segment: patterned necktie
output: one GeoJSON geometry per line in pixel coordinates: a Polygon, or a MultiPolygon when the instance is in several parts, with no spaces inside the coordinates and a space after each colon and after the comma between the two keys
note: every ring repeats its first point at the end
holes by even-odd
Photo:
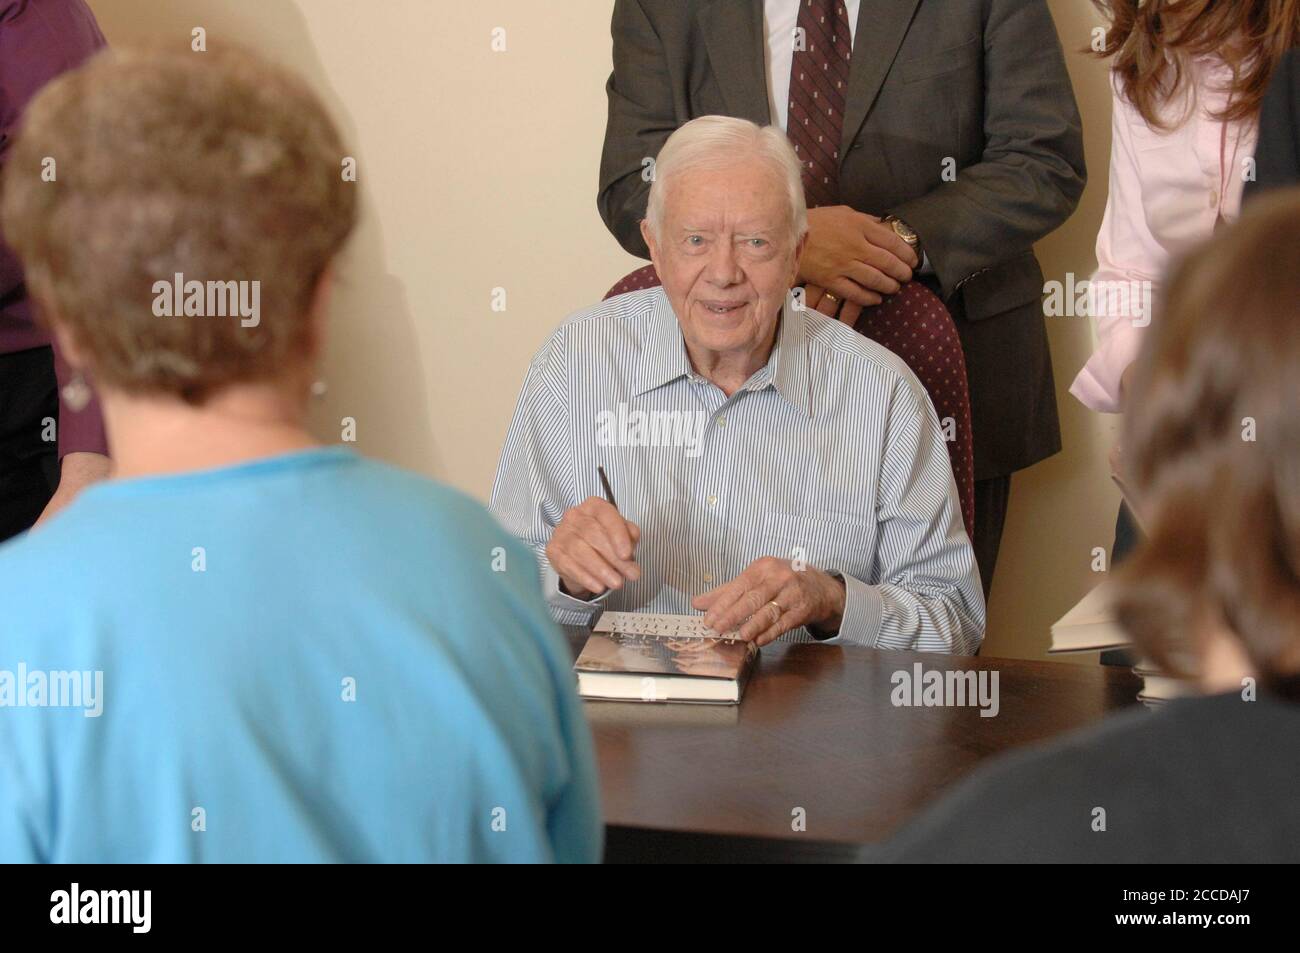
{"type": "Polygon", "coordinates": [[[803,166],[803,180],[808,208],[839,204],[838,170],[851,51],[851,34],[844,0],[800,0],[791,71],[787,133],[803,166]]]}

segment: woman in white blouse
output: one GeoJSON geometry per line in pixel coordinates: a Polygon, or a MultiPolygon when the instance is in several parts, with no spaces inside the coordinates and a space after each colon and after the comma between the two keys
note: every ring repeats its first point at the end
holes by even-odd
{"type": "MultiPolygon", "coordinates": [[[[1122,412],[1126,375],[1138,351],[1169,262],[1239,215],[1244,184],[1252,175],[1260,102],[1278,61],[1300,41],[1300,0],[1093,0],[1110,23],[1102,56],[1112,56],[1113,134],[1108,200],[1096,247],[1097,269],[1090,282],[1089,306],[1096,322],[1097,348],[1071,385],[1071,393],[1089,408],[1103,413],[1122,412]]],[[[1118,560],[1133,546],[1136,534],[1131,514],[1121,506],[1113,558],[1118,560]]],[[[1119,470],[1119,447],[1112,454],[1112,468],[1119,470]]]]}

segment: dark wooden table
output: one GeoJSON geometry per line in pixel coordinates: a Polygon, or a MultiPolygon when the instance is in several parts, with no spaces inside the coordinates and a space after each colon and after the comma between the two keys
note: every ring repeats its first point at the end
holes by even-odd
{"type": "MultiPolygon", "coordinates": [[[[985,758],[1094,723],[1110,712],[1133,704],[1141,681],[1127,669],[1060,662],[953,656],[810,644],[766,646],[740,706],[706,706],[608,702],[585,702],[596,745],[608,839],[607,860],[842,859],[852,855],[853,845],[879,842],[985,758]],[[977,707],[896,707],[890,702],[895,671],[912,671],[917,662],[930,669],[998,672],[999,714],[982,718],[977,707]],[[797,808],[802,808],[807,830],[795,831],[791,825],[797,808]]],[[[575,656],[585,641],[586,630],[570,627],[568,633],[575,656]]]]}

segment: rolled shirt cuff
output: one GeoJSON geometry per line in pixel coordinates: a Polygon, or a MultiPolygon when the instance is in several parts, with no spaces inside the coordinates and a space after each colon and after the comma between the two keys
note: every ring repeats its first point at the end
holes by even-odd
{"type": "Polygon", "coordinates": [[[1088,408],[1100,413],[1120,413],[1122,409],[1120,383],[1124,373],[1137,357],[1143,340],[1142,329],[1126,321],[1115,328],[1105,337],[1071,384],[1070,393],[1088,408]]]}
{"type": "Polygon", "coordinates": [[[1117,398],[1109,393],[1099,380],[1086,367],[1081,369],[1069,388],[1070,394],[1086,407],[1094,412],[1115,414],[1119,412],[1117,398]]]}

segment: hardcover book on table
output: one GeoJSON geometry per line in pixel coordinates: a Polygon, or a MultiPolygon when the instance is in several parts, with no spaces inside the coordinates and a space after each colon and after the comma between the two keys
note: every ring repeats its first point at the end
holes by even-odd
{"type": "MultiPolygon", "coordinates": [[[[602,618],[575,663],[580,696],[591,699],[660,702],[739,704],[759,651],[752,642],[710,634],[699,628],[698,617],[680,617],[693,622],[684,624],[647,624],[602,618]]],[[[609,613],[605,616],[625,616],[633,614],[609,613]]]]}
{"type": "Polygon", "coordinates": [[[1125,647],[1131,644],[1128,636],[1119,626],[1113,614],[1113,589],[1108,581],[1103,581],[1089,592],[1059,620],[1052,625],[1050,653],[1086,652],[1125,647]]]}

